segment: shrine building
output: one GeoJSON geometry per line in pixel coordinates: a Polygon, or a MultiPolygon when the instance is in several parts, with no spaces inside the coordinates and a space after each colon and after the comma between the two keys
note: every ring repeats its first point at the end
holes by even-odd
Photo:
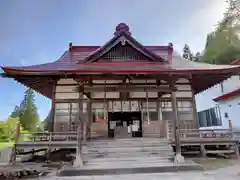
{"type": "Polygon", "coordinates": [[[51,63],[20,67],[2,67],[4,72],[1,76],[14,79],[25,86],[34,90],[44,96],[52,100],[52,124],[51,131],[58,132],[76,131],[78,125],[81,125],[84,138],[100,138],[143,137],[150,136],[163,137],[167,138],[169,134],[177,129],[198,129],[195,95],[232,76],[240,71],[240,65],[213,65],[189,61],[183,58],[174,51],[173,44],[163,45],[155,45],[147,46],[139,42],[136,38],[132,36],[130,29],[126,24],[120,23],[116,28],[112,38],[101,46],[86,46],[82,45],[78,46],[70,43],[68,48],[59,59],[51,63]]]}

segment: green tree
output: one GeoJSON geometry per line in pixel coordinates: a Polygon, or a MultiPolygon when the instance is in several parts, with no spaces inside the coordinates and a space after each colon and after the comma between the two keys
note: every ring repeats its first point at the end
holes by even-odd
{"type": "Polygon", "coordinates": [[[201,57],[200,52],[197,52],[194,57],[194,61],[199,62],[201,57]]]}
{"type": "Polygon", "coordinates": [[[45,119],[44,118],[43,125],[43,129],[47,131],[52,131],[53,129],[52,125],[53,125],[52,121],[53,122],[52,116],[53,118],[52,114],[53,114],[52,108],[49,113],[45,119]]]}
{"type": "Polygon", "coordinates": [[[214,33],[212,32],[213,33],[209,33],[207,36],[205,47],[206,49],[212,41],[214,37],[214,33]]]}
{"type": "Polygon", "coordinates": [[[28,131],[36,131],[38,127],[39,121],[39,116],[37,110],[37,108],[35,104],[34,93],[32,89],[28,89],[25,93],[24,99],[21,104],[20,107],[20,108],[22,112],[19,118],[20,118],[20,122],[24,129],[28,131]]]}
{"type": "Polygon", "coordinates": [[[0,142],[8,142],[9,141],[9,137],[7,131],[7,125],[5,121],[0,121],[0,142]]]}
{"type": "MultiPolygon", "coordinates": [[[[0,141],[3,142],[9,142],[14,141],[15,136],[16,132],[17,125],[20,123],[19,120],[19,118],[14,118],[10,117],[5,121],[1,121],[0,124],[0,141]]],[[[24,127],[20,126],[20,132],[25,133],[23,132],[27,132],[22,128],[24,127]]]]}
{"type": "Polygon", "coordinates": [[[184,58],[189,60],[190,58],[191,50],[190,52],[190,47],[186,44],[185,43],[183,50],[183,56],[182,54],[183,58],[184,58]]]}
{"type": "Polygon", "coordinates": [[[10,116],[10,117],[17,118],[15,117],[20,117],[20,116],[22,113],[22,111],[20,107],[19,106],[15,106],[14,110],[13,111],[10,116]]]}
{"type": "Polygon", "coordinates": [[[182,54],[183,58],[184,58],[191,61],[194,61],[194,55],[192,51],[190,49],[189,45],[185,44],[183,50],[183,56],[182,54]]]}
{"type": "Polygon", "coordinates": [[[236,10],[236,0],[230,0],[228,1],[229,5],[228,8],[225,14],[224,13],[224,18],[220,21],[215,31],[215,32],[209,34],[207,38],[206,45],[206,49],[205,47],[203,58],[202,56],[201,60],[207,63],[216,64],[228,64],[237,59],[240,57],[240,42],[239,37],[240,27],[238,21],[239,23],[239,17],[237,17],[236,10]]]}

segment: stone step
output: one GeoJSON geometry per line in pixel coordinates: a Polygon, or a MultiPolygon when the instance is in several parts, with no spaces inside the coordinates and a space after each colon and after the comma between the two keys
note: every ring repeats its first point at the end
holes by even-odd
{"type": "Polygon", "coordinates": [[[83,151],[82,154],[91,155],[106,154],[112,155],[116,154],[123,155],[160,155],[169,154],[173,154],[173,151],[166,150],[162,151],[156,150],[152,150],[150,151],[83,151]]]}
{"type": "Polygon", "coordinates": [[[155,161],[160,161],[165,160],[170,161],[168,160],[172,159],[172,156],[158,157],[160,156],[148,156],[142,157],[136,156],[138,157],[134,156],[136,157],[107,157],[99,158],[89,159],[91,158],[85,159],[84,157],[84,161],[87,161],[87,165],[89,163],[98,163],[115,162],[119,163],[124,162],[128,163],[137,162],[155,161]]]}
{"type": "Polygon", "coordinates": [[[173,157],[174,153],[172,152],[173,153],[165,152],[166,153],[161,152],[160,154],[155,153],[157,154],[152,153],[152,154],[148,152],[138,153],[129,153],[125,152],[127,153],[108,153],[104,154],[106,153],[100,154],[101,153],[91,154],[83,154],[83,158],[86,159],[84,158],[89,159],[91,159],[96,158],[94,159],[103,158],[124,158],[133,157],[131,158],[140,157],[161,157],[166,158],[173,157]]]}
{"type": "Polygon", "coordinates": [[[121,144],[128,143],[140,143],[138,144],[147,143],[145,144],[154,143],[159,143],[157,144],[165,143],[169,143],[168,141],[164,140],[145,140],[145,139],[143,140],[139,139],[141,140],[137,139],[136,140],[132,139],[134,140],[114,140],[108,141],[104,140],[94,141],[87,142],[89,143],[100,144],[116,144],[123,143],[121,144]]]}
{"type": "Polygon", "coordinates": [[[160,147],[169,146],[169,144],[162,144],[164,143],[160,144],[143,144],[145,143],[140,144],[130,143],[132,144],[128,143],[130,144],[88,144],[87,147],[99,147],[97,148],[106,147],[110,148],[114,147],[112,148],[117,147],[160,147]]]}
{"type": "Polygon", "coordinates": [[[91,153],[92,152],[134,152],[132,151],[136,152],[140,152],[153,151],[172,151],[172,149],[168,147],[133,147],[129,148],[123,147],[116,147],[114,148],[91,148],[87,149],[87,152],[91,153]]]}
{"type": "Polygon", "coordinates": [[[160,143],[158,144],[165,143],[169,143],[168,141],[164,140],[149,140],[151,139],[147,140],[138,139],[134,140],[135,139],[131,140],[115,140],[105,141],[107,140],[92,141],[87,142],[87,143],[102,144],[115,144],[124,143],[122,144],[127,143],[140,143],[138,144],[144,143],[148,144],[149,143],[160,143]]]}

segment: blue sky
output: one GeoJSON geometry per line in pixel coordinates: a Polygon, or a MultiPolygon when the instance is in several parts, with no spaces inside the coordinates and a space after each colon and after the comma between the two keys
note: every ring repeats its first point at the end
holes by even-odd
{"type": "MultiPolygon", "coordinates": [[[[206,34],[212,30],[222,15],[226,8],[225,0],[140,0],[56,0],[0,0],[0,66],[14,66],[29,65],[50,62],[58,59],[68,47],[68,42],[73,42],[73,45],[102,45],[112,37],[116,25],[121,22],[127,23],[130,27],[133,36],[139,41],[144,44],[151,45],[161,45],[173,42],[175,49],[180,52],[185,43],[189,44],[192,50],[196,52],[202,50],[205,44],[206,34]]],[[[11,79],[0,78],[0,120],[4,120],[12,111],[15,105],[19,105],[24,96],[25,87],[11,79]]],[[[50,108],[51,104],[49,100],[37,94],[36,101],[41,119],[44,119],[50,108]]]]}

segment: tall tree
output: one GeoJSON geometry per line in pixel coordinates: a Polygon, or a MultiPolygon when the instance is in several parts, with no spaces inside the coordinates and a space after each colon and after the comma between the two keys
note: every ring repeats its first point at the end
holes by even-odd
{"type": "Polygon", "coordinates": [[[51,109],[49,113],[42,123],[43,129],[47,131],[52,131],[53,130],[52,127],[53,129],[52,124],[53,120],[52,119],[52,115],[53,111],[51,109]]]}
{"type": "Polygon", "coordinates": [[[10,117],[15,118],[20,117],[20,116],[22,113],[22,111],[20,107],[19,106],[15,106],[14,110],[13,111],[10,116],[10,117]]]}
{"type": "Polygon", "coordinates": [[[201,57],[201,56],[200,52],[197,52],[194,57],[194,61],[199,62],[201,57]]]}
{"type": "Polygon", "coordinates": [[[183,56],[182,54],[183,58],[184,58],[188,60],[193,60],[193,55],[191,51],[189,46],[186,44],[185,43],[183,50],[183,56]]]}
{"type": "Polygon", "coordinates": [[[239,0],[238,1],[234,0],[230,0],[228,1],[229,5],[228,8],[225,14],[224,13],[224,18],[220,21],[216,29],[212,34],[212,35],[211,39],[208,35],[206,46],[202,60],[205,62],[213,64],[228,64],[237,59],[240,57],[240,43],[239,34],[240,30],[239,11],[236,11],[237,6],[236,5],[237,1],[239,4],[239,0]]]}
{"type": "Polygon", "coordinates": [[[34,93],[32,89],[28,89],[25,93],[24,99],[21,104],[20,107],[22,113],[19,118],[21,124],[25,130],[32,131],[36,131],[38,127],[39,121],[39,116],[37,110],[37,108],[35,104],[34,93]]]}

